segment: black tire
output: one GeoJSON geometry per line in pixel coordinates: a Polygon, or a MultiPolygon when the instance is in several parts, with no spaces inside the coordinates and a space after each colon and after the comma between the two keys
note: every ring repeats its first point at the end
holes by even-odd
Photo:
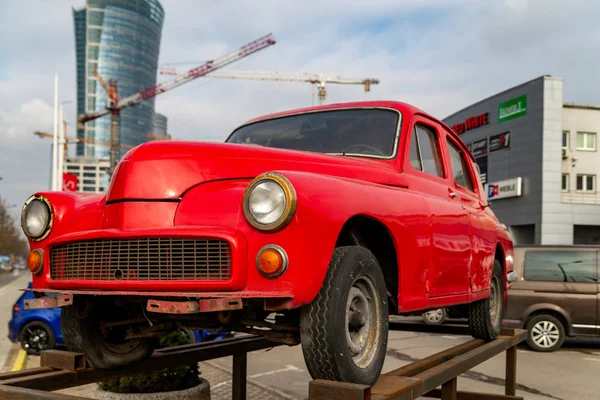
{"type": "Polygon", "coordinates": [[[561,347],[565,339],[565,329],[563,323],[557,318],[551,315],[545,314],[539,314],[530,319],[527,324],[526,327],[528,333],[527,340],[528,346],[533,350],[539,352],[552,352],[561,347]]]}
{"type": "Polygon", "coordinates": [[[308,370],[313,379],[323,379],[371,385],[378,379],[385,359],[388,335],[388,302],[384,277],[378,262],[368,249],[356,246],[335,248],[323,285],[313,302],[301,308],[300,325],[301,345],[308,370]]]}
{"type": "Polygon", "coordinates": [[[153,352],[155,345],[155,341],[148,339],[142,339],[126,340],[121,343],[114,343],[102,335],[100,327],[101,318],[95,311],[99,312],[103,309],[108,312],[107,307],[92,307],[87,318],[81,318],[73,305],[61,308],[61,328],[65,344],[69,351],[85,353],[90,366],[101,369],[111,369],[125,366],[149,357],[153,352]]]}
{"type": "Polygon", "coordinates": [[[21,328],[19,335],[19,340],[23,349],[30,355],[39,355],[42,351],[52,349],[56,346],[56,341],[54,332],[50,326],[46,323],[41,321],[30,321],[21,328]]]}
{"type": "Polygon", "coordinates": [[[447,312],[445,308],[440,308],[442,309],[431,310],[427,312],[423,313],[422,317],[425,324],[430,325],[440,325],[444,323],[447,317],[447,312]],[[435,311],[435,315],[431,314],[435,311]]]}
{"type": "Polygon", "coordinates": [[[490,297],[470,304],[469,307],[469,316],[468,316],[470,332],[473,337],[490,341],[496,338],[500,333],[504,311],[504,299],[505,283],[503,275],[503,269],[499,261],[495,259],[494,263],[492,276],[490,284],[490,297]]]}

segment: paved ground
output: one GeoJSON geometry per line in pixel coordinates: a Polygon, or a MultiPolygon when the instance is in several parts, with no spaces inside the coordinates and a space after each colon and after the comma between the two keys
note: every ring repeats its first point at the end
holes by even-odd
{"type": "MultiPolygon", "coordinates": [[[[600,385],[597,380],[600,369],[600,340],[569,340],[562,349],[553,353],[535,353],[522,346],[518,352],[518,394],[528,399],[582,400],[600,399],[600,385]]],[[[248,360],[249,398],[264,399],[281,399],[288,398],[305,399],[307,395],[307,385],[310,378],[305,365],[300,347],[283,346],[271,350],[251,353],[248,360]]],[[[468,336],[459,336],[406,332],[391,332],[384,372],[388,371],[469,340],[468,336]]],[[[459,378],[458,389],[502,394],[505,358],[502,353],[459,378]]],[[[19,294],[18,289],[26,286],[29,278],[25,272],[19,277],[0,286],[0,356],[3,362],[12,346],[6,337],[6,325],[11,316],[11,307],[19,294]]],[[[201,364],[201,374],[212,384],[213,400],[230,399],[230,386],[231,358],[224,358],[201,364]]],[[[76,394],[87,395],[95,389],[95,385],[86,385],[75,390],[76,394]]],[[[39,357],[28,357],[28,367],[32,367],[39,363],[39,357]]],[[[0,285],[4,282],[0,274],[0,285]]]]}

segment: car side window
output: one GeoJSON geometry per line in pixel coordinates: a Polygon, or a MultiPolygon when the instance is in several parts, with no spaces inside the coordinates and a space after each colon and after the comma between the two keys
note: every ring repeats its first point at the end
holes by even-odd
{"type": "Polygon", "coordinates": [[[440,153],[438,145],[437,135],[435,131],[422,125],[416,124],[413,131],[413,136],[411,141],[410,154],[410,159],[412,167],[418,170],[437,176],[444,177],[441,161],[440,153]]]}
{"type": "Polygon", "coordinates": [[[524,275],[524,279],[528,281],[571,282],[593,283],[598,281],[597,272],[597,256],[595,251],[586,252],[576,251],[529,251],[525,254],[524,275]]]}
{"type": "Polygon", "coordinates": [[[464,154],[455,144],[448,140],[448,146],[454,179],[457,184],[471,191],[474,191],[474,187],[469,171],[467,161],[464,154]]]}

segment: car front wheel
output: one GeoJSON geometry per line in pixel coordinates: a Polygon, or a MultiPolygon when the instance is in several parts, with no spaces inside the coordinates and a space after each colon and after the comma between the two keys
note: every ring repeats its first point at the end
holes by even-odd
{"type": "Polygon", "coordinates": [[[505,285],[503,277],[503,269],[499,261],[495,259],[490,286],[490,295],[488,298],[469,304],[469,326],[472,337],[490,341],[496,338],[500,333],[504,309],[504,291],[505,285]]]}
{"type": "Polygon", "coordinates": [[[357,246],[348,246],[335,249],[328,271],[320,291],[313,302],[301,309],[300,328],[301,343],[304,356],[308,369],[313,379],[323,379],[371,385],[376,381],[382,369],[387,347],[388,329],[388,305],[384,278],[379,263],[368,249],[357,246]]]}
{"type": "Polygon", "coordinates": [[[111,369],[134,363],[150,356],[155,348],[155,341],[150,339],[125,339],[128,325],[120,325],[113,328],[102,329],[102,321],[118,320],[119,311],[111,307],[101,307],[97,305],[92,307],[85,317],[79,316],[74,305],[61,308],[61,327],[65,344],[70,351],[85,353],[89,362],[93,367],[103,369],[111,369]]]}
{"type": "Polygon", "coordinates": [[[55,347],[56,343],[54,332],[49,325],[41,321],[33,321],[24,325],[21,329],[19,339],[22,347],[29,355],[39,355],[42,351],[52,349],[55,347]]]}

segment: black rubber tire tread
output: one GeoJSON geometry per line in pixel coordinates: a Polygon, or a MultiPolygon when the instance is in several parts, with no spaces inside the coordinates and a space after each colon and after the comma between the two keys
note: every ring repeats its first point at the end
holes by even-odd
{"type": "Polygon", "coordinates": [[[537,352],[552,352],[560,348],[564,342],[566,336],[564,324],[557,318],[551,315],[547,314],[538,314],[531,318],[528,322],[526,326],[527,332],[527,343],[529,347],[533,350],[537,352]],[[531,331],[534,325],[539,322],[544,320],[549,321],[553,323],[558,327],[559,333],[559,339],[557,343],[553,346],[548,348],[543,348],[536,345],[533,341],[531,337],[531,331]]]}
{"type": "Polygon", "coordinates": [[[68,350],[72,352],[85,353],[80,334],[79,335],[80,329],[79,322],[80,320],[77,316],[77,312],[74,306],[66,306],[61,308],[61,315],[60,324],[64,343],[68,350]]]}
{"type": "Polygon", "coordinates": [[[150,339],[146,339],[140,340],[139,344],[130,351],[125,353],[115,353],[108,348],[100,337],[100,328],[98,319],[94,316],[93,307],[88,318],[80,318],[74,306],[62,307],[61,314],[61,328],[63,335],[63,339],[69,351],[77,352],[86,354],[87,361],[93,367],[101,369],[112,369],[128,365],[146,358],[150,356],[154,350],[155,342],[150,339]]]}
{"type": "Polygon", "coordinates": [[[387,348],[388,328],[388,307],[384,276],[375,257],[368,249],[358,246],[346,246],[335,249],[323,284],[317,296],[312,302],[301,309],[300,326],[301,343],[305,361],[307,368],[313,379],[321,379],[357,383],[371,385],[377,380],[382,368],[387,348]],[[339,327],[332,326],[331,317],[335,311],[331,309],[334,296],[348,296],[339,292],[340,284],[348,279],[352,279],[351,275],[354,270],[352,261],[357,258],[363,260],[369,264],[369,274],[380,294],[383,326],[382,335],[377,354],[368,370],[362,370],[355,365],[346,347],[342,363],[337,359],[335,352],[344,352],[343,348],[336,350],[334,346],[342,340],[345,344],[345,326],[339,327]]]}
{"type": "Polygon", "coordinates": [[[55,334],[51,327],[43,321],[34,320],[36,321],[31,321],[22,326],[18,336],[22,347],[29,355],[38,355],[41,353],[37,351],[33,351],[30,349],[26,349],[23,347],[22,336],[24,330],[29,327],[35,325],[41,326],[47,333],[49,337],[49,342],[47,350],[54,349],[56,345],[56,341],[55,334]]]}
{"type": "Polygon", "coordinates": [[[501,305],[500,316],[496,325],[492,325],[489,310],[489,298],[477,301],[469,305],[469,316],[468,314],[469,327],[471,334],[474,338],[482,339],[488,341],[494,340],[500,333],[504,311],[504,294],[505,286],[503,274],[503,269],[499,261],[495,259],[494,263],[492,276],[497,276],[500,283],[500,289],[501,293],[500,304],[501,305]]]}

